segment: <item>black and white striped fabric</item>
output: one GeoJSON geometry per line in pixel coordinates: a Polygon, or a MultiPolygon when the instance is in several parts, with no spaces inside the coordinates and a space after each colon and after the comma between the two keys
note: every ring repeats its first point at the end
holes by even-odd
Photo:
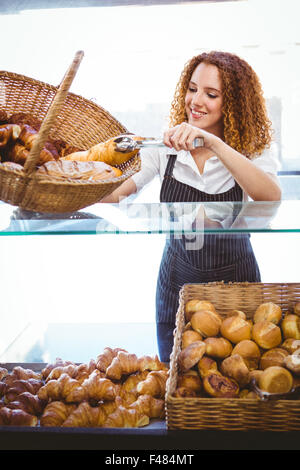
{"type": "MultiPolygon", "coordinates": [[[[200,249],[187,249],[187,244],[184,235],[180,238],[171,236],[167,239],[159,271],[156,294],[156,313],[157,335],[159,354],[162,361],[168,362],[173,344],[173,331],[175,327],[175,319],[178,306],[179,291],[184,283],[205,283],[214,281],[235,282],[260,282],[260,272],[251,246],[249,234],[204,234],[203,243],[200,249]]],[[[170,155],[162,184],[160,195],[160,201],[173,203],[178,202],[213,202],[230,201],[237,202],[242,201],[243,194],[242,190],[238,184],[226,192],[217,194],[208,194],[176,180],[173,176],[173,171],[176,160],[176,155],[170,155]]]]}

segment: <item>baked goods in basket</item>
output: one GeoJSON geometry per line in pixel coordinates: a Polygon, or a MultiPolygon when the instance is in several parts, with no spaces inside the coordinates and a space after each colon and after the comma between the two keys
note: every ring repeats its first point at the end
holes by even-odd
{"type": "Polygon", "coordinates": [[[102,162],[91,162],[59,160],[57,161],[50,161],[44,164],[37,169],[36,174],[41,176],[45,175],[61,179],[74,179],[84,181],[101,181],[115,178],[122,174],[121,170],[110,166],[102,162]]]}

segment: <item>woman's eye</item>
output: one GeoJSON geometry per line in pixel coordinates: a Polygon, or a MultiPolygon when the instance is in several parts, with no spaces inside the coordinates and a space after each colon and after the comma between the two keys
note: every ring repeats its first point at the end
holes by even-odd
{"type": "Polygon", "coordinates": [[[213,98],[217,98],[217,95],[215,95],[211,93],[207,93],[207,94],[209,97],[215,99],[213,98]]]}
{"type": "Polygon", "coordinates": [[[187,89],[191,92],[197,92],[197,89],[190,87],[187,89]]]}

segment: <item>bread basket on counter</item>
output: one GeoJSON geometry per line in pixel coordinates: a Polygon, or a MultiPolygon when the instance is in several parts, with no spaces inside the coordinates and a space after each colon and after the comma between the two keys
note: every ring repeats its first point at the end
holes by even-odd
{"type": "Polygon", "coordinates": [[[178,358],[181,351],[181,338],[186,324],[185,315],[185,305],[189,300],[196,299],[206,300],[212,303],[222,318],[226,318],[233,309],[244,311],[248,320],[252,318],[257,307],[261,304],[267,302],[273,302],[280,306],[283,312],[291,311],[293,304],[300,301],[300,283],[230,283],[214,282],[206,284],[187,284],[182,287],[179,297],[179,306],[176,317],[176,327],[174,331],[174,343],[170,361],[170,375],[167,383],[166,398],[166,417],[168,429],[190,429],[240,431],[258,430],[263,431],[291,431],[300,430],[300,399],[293,398],[262,401],[258,399],[239,398],[191,397],[178,397],[173,395],[176,389],[179,370],[178,365],[178,358]]]}
{"type": "Polygon", "coordinates": [[[18,170],[0,165],[0,200],[24,209],[38,212],[57,213],[73,212],[92,205],[111,193],[122,183],[140,169],[140,158],[138,154],[119,167],[122,171],[122,175],[109,180],[91,181],[85,181],[73,179],[54,179],[49,176],[36,174],[36,163],[41,149],[47,137],[64,140],[69,144],[87,150],[92,146],[105,141],[112,137],[128,132],[124,126],[120,123],[107,111],[93,102],[68,91],[75,76],[83,56],[83,52],[78,50],[59,87],[53,86],[25,76],[5,71],[0,71],[0,107],[9,115],[20,112],[29,113],[42,122],[38,136],[30,152],[23,170],[18,170]]]}

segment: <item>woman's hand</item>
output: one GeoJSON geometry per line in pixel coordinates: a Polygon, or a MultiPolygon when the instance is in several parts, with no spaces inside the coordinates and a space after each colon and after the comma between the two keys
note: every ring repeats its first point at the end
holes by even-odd
{"type": "Polygon", "coordinates": [[[212,150],[217,141],[220,141],[219,137],[216,136],[199,128],[185,122],[169,129],[164,133],[163,140],[165,145],[170,148],[173,148],[178,151],[182,150],[186,150],[190,151],[194,149],[193,143],[196,138],[202,137],[204,140],[204,148],[212,150]]]}

